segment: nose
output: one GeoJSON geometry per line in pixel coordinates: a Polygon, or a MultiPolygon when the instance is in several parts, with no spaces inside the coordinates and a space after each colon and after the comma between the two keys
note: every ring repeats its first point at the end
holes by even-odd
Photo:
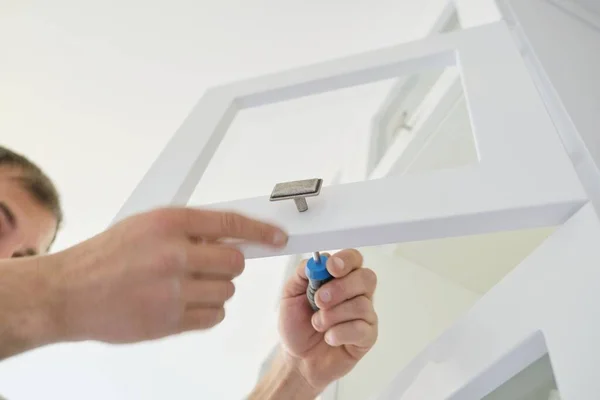
{"type": "Polygon", "coordinates": [[[11,258],[18,254],[22,246],[21,241],[16,237],[11,235],[7,237],[0,237],[0,259],[6,259],[11,258]]]}

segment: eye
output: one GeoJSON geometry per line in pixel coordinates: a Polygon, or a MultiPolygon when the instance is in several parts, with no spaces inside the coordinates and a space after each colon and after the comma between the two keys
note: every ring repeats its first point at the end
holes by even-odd
{"type": "Polygon", "coordinates": [[[0,211],[0,236],[3,236],[6,232],[8,225],[8,223],[5,216],[0,211]]]}
{"type": "Polygon", "coordinates": [[[13,228],[15,225],[14,215],[12,213],[4,203],[0,202],[0,234],[7,234],[11,228],[13,228]]]}

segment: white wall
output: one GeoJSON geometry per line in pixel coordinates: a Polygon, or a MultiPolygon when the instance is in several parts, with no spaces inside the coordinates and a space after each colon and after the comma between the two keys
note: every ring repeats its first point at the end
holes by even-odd
{"type": "MultiPolygon", "coordinates": [[[[88,2],[60,0],[50,2],[0,2],[0,142],[27,154],[49,172],[63,194],[67,221],[55,247],[59,250],[92,235],[104,228],[205,88],[223,82],[323,60],[410,40],[431,8],[437,9],[441,0],[417,2],[389,0],[345,2],[342,8],[338,2],[252,1],[231,0],[215,2],[139,0],[88,2]]],[[[237,281],[238,292],[228,308],[228,318],[222,326],[209,332],[131,346],[114,347],[87,343],[46,348],[0,363],[0,392],[13,400],[44,397],[68,399],[138,399],[191,398],[225,399],[240,398],[252,385],[262,358],[276,335],[272,305],[279,286],[282,260],[250,262],[245,275],[237,281]]],[[[323,103],[298,102],[289,107],[250,111],[241,115],[194,195],[194,203],[263,194],[280,178],[326,173],[334,162],[346,157],[337,143],[349,143],[348,134],[362,113],[366,119],[380,91],[361,88],[351,96],[325,98],[336,105],[336,112],[325,114],[319,110],[323,103]],[[290,115],[303,119],[285,122],[290,115]]]]}
{"type": "Polygon", "coordinates": [[[409,362],[479,298],[478,294],[463,288],[421,266],[402,258],[382,251],[377,247],[361,249],[365,258],[365,265],[373,269],[378,275],[378,287],[375,299],[375,307],[379,317],[380,328],[378,340],[374,347],[349,375],[339,381],[338,392],[338,400],[365,400],[382,389],[398,372],[401,368],[409,362]]]}

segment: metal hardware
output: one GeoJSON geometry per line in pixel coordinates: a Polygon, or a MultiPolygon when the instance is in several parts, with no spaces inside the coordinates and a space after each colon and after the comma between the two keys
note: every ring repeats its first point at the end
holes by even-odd
{"type": "Polygon", "coordinates": [[[316,263],[320,263],[321,261],[321,257],[319,252],[317,251],[315,252],[313,252],[313,259],[314,259],[316,263]]]}
{"type": "Polygon", "coordinates": [[[293,199],[299,212],[303,212],[308,210],[308,205],[305,197],[312,197],[320,195],[323,179],[314,179],[302,180],[279,183],[274,187],[270,197],[270,201],[277,201],[293,199]]]}
{"type": "Polygon", "coordinates": [[[308,280],[308,283],[306,292],[308,301],[313,311],[318,311],[319,309],[315,300],[315,295],[318,289],[334,278],[329,272],[326,267],[328,257],[316,251],[313,254],[313,258],[308,260],[305,268],[305,273],[308,280]]]}

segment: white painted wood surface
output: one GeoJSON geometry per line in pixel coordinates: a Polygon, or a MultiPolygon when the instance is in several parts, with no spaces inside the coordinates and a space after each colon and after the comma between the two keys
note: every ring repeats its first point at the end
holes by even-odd
{"type": "Polygon", "coordinates": [[[270,203],[267,196],[210,205],[212,209],[230,209],[280,224],[290,233],[290,240],[287,248],[276,252],[262,248],[242,246],[248,258],[308,252],[318,249],[373,245],[412,240],[559,224],[563,222],[583,204],[585,196],[551,122],[504,23],[497,23],[459,32],[442,35],[394,47],[226,86],[208,93],[189,117],[127,202],[118,217],[155,206],[182,201],[200,176],[238,107],[254,106],[368,82],[421,68],[436,67],[457,62],[462,74],[462,81],[471,116],[481,165],[412,176],[393,177],[378,180],[325,187],[319,197],[309,199],[309,212],[299,214],[290,202],[270,203]]]}
{"type": "MultiPolygon", "coordinates": [[[[266,198],[248,199],[215,205],[215,208],[241,210],[254,216],[283,223],[292,236],[289,245],[283,252],[306,252],[316,248],[332,248],[381,244],[411,240],[558,224],[583,204],[585,198],[543,105],[507,32],[501,23],[463,33],[461,44],[456,44],[463,75],[463,83],[471,112],[471,116],[481,162],[479,166],[438,172],[424,175],[397,177],[325,188],[320,197],[310,199],[310,213],[298,214],[291,204],[270,204],[266,198]],[[569,200],[562,196],[570,192],[576,195],[569,200]],[[559,184],[560,175],[565,180],[559,184]]],[[[263,249],[249,248],[246,253],[249,258],[276,254],[263,249]]]]}
{"type": "Polygon", "coordinates": [[[600,383],[595,372],[600,359],[600,350],[596,344],[600,333],[600,324],[595,317],[600,311],[597,294],[600,290],[600,253],[597,246],[600,241],[600,223],[592,205],[588,204],[546,241],[519,266],[485,295],[474,307],[440,338],[413,360],[377,398],[382,399],[403,399],[402,394],[409,388],[421,369],[431,362],[445,364],[452,372],[452,378],[445,386],[441,397],[456,400],[479,399],[548,351],[552,362],[558,386],[564,399],[583,400],[596,399],[600,389],[600,383]]]}
{"type": "Polygon", "coordinates": [[[462,27],[465,28],[488,24],[502,20],[502,14],[498,8],[495,0],[453,0],[458,13],[458,17],[462,27]]]}
{"type": "MultiPolygon", "coordinates": [[[[600,210],[600,137],[597,133],[598,121],[598,111],[600,107],[600,80],[596,79],[600,67],[600,23],[597,29],[586,21],[578,18],[569,12],[568,4],[579,4],[578,1],[565,0],[558,3],[552,0],[533,0],[523,1],[501,0],[500,4],[507,19],[511,24],[516,41],[521,44],[523,58],[554,122],[566,151],[569,155],[580,179],[597,210],[600,210]],[[567,8],[560,8],[558,4],[567,8]]],[[[600,14],[586,13],[588,18],[594,18],[600,21],[600,14]]],[[[584,0],[580,2],[591,6],[584,0]]]]}
{"type": "Polygon", "coordinates": [[[460,76],[457,70],[447,70],[432,89],[432,96],[431,103],[419,109],[425,115],[420,115],[415,122],[411,121],[412,131],[410,135],[396,137],[370,175],[369,179],[378,179],[390,175],[398,175],[404,172],[436,131],[438,127],[456,105],[458,100],[462,95],[463,90],[460,76]]]}
{"type": "Polygon", "coordinates": [[[596,276],[600,253],[597,249],[600,238],[600,224],[597,213],[600,198],[597,149],[600,142],[595,134],[598,124],[597,107],[598,99],[595,87],[597,53],[594,49],[600,48],[600,37],[586,20],[568,13],[574,9],[561,10],[556,3],[570,3],[541,0],[516,1],[501,1],[515,36],[515,43],[520,45],[523,57],[542,97],[589,198],[590,202],[500,283],[487,293],[479,303],[440,338],[434,342],[404,370],[377,399],[403,398],[422,370],[431,363],[446,365],[447,379],[440,379],[440,386],[449,381],[441,393],[429,398],[460,399],[480,399],[545,354],[549,353],[562,399],[597,399],[600,388],[595,370],[600,358],[600,349],[597,344],[598,326],[598,280],[596,276]]]}
{"type": "MultiPolygon", "coordinates": [[[[548,350],[553,362],[558,384],[564,399],[592,399],[599,389],[593,370],[600,360],[600,349],[595,345],[600,327],[589,316],[598,314],[598,278],[600,223],[591,202],[590,183],[580,184],[584,164],[571,165],[575,155],[557,133],[556,111],[568,110],[574,95],[563,88],[558,108],[549,107],[548,94],[539,88],[548,82],[536,75],[524,43],[515,42],[505,22],[495,22],[470,29],[220,87],[206,93],[122,209],[116,219],[156,206],[185,203],[238,110],[379,80],[432,67],[437,68],[456,64],[460,69],[480,164],[429,173],[389,177],[363,182],[325,187],[319,197],[309,199],[309,212],[299,214],[292,203],[271,203],[266,196],[208,205],[207,208],[232,210],[280,224],[291,234],[287,248],[276,252],[259,247],[240,245],[248,258],[302,253],[323,249],[364,246],[562,224],[569,221],[488,294],[462,319],[403,370],[380,398],[397,398],[407,391],[420,370],[430,363],[444,364],[442,370],[451,372],[436,389],[436,398],[479,399],[548,350]]],[[[597,121],[595,114],[577,114],[569,129],[585,131],[597,121]]],[[[384,177],[391,169],[379,173],[384,177]]]]}

